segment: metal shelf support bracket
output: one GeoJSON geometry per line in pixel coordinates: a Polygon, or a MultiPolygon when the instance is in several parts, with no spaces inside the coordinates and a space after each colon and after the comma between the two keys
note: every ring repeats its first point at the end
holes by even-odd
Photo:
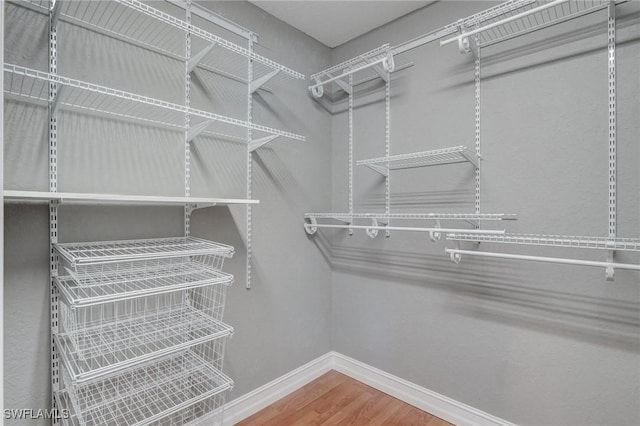
{"type": "Polygon", "coordinates": [[[253,94],[265,84],[278,74],[281,71],[277,69],[274,70],[266,74],[265,75],[254,80],[250,83],[250,93],[253,94]]]}
{"type": "Polygon", "coordinates": [[[253,152],[254,151],[260,147],[278,138],[280,136],[278,135],[270,135],[262,138],[256,139],[251,141],[249,144],[248,149],[249,147],[249,152],[253,152]]]}
{"type": "Polygon", "coordinates": [[[215,120],[206,120],[206,121],[190,127],[187,132],[187,141],[189,142],[193,141],[196,137],[206,130],[206,128],[215,120]]]}
{"type": "Polygon", "coordinates": [[[217,42],[213,42],[196,54],[190,57],[188,61],[187,70],[189,73],[193,71],[202,60],[217,44],[217,42]]]}

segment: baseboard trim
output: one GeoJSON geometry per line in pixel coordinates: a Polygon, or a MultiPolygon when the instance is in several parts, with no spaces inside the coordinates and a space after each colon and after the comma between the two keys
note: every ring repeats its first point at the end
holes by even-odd
{"type": "Polygon", "coordinates": [[[515,426],[514,424],[455,400],[383,371],[337,352],[332,351],[226,404],[224,418],[224,425],[232,425],[248,417],[303,386],[325,373],[333,369],[418,408],[457,425],[508,426],[515,426]]]}
{"type": "Polygon", "coordinates": [[[224,426],[232,425],[250,416],[314,380],[332,369],[333,357],[333,353],[329,352],[262,386],[236,399],[225,404],[224,419],[224,426]]]}

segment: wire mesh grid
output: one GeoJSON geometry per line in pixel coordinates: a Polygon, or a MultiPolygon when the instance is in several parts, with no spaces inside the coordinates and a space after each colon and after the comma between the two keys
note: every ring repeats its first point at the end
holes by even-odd
{"type": "Polygon", "coordinates": [[[56,336],[56,343],[72,384],[84,382],[161,356],[204,343],[208,346],[207,359],[212,365],[221,366],[224,347],[224,337],[231,335],[234,329],[222,322],[227,285],[210,285],[181,291],[80,307],[68,305],[62,298],[59,302],[60,322],[61,330],[56,336]]]}
{"type": "Polygon", "coordinates": [[[464,146],[455,147],[392,156],[361,160],[357,161],[357,165],[364,165],[376,171],[386,173],[387,166],[391,170],[404,169],[420,167],[468,162],[477,165],[478,159],[478,155],[464,146]]]}
{"type": "Polygon", "coordinates": [[[233,281],[233,276],[220,271],[221,264],[208,265],[195,259],[187,258],[173,258],[156,261],[154,265],[150,265],[146,262],[141,268],[118,269],[119,264],[115,264],[115,269],[103,269],[83,274],[77,274],[57,278],[60,294],[68,305],[76,307],[93,305],[117,300],[188,289],[215,284],[221,284],[230,285],[233,281]]]}
{"type": "Polygon", "coordinates": [[[470,28],[474,28],[478,23],[480,31],[479,46],[487,46],[540,29],[547,27],[603,9],[609,4],[609,0],[573,0],[561,1],[539,0],[520,0],[516,1],[510,1],[464,19],[456,24],[470,28]]]}
{"type": "Polygon", "coordinates": [[[453,241],[487,242],[526,245],[548,246],[576,248],[633,251],[637,252],[640,251],[640,239],[630,238],[620,238],[610,239],[606,237],[576,236],[535,234],[518,234],[492,235],[483,235],[459,233],[452,233],[447,235],[447,239],[453,241]]]}
{"type": "Polygon", "coordinates": [[[516,220],[516,214],[492,213],[391,213],[387,214],[383,213],[305,213],[304,218],[329,219],[346,220],[350,222],[354,219],[385,219],[428,220],[481,220],[485,221],[510,220],[516,220]]]}
{"type": "Polygon", "coordinates": [[[109,273],[116,271],[129,271],[141,268],[160,266],[166,263],[170,258],[182,258],[177,262],[188,261],[184,258],[195,259],[201,263],[221,270],[225,258],[233,257],[234,249],[230,246],[194,237],[173,237],[169,238],[97,242],[70,243],[56,244],[55,247],[59,255],[62,266],[70,272],[75,274],[82,281],[80,277],[84,275],[104,272],[109,273]]]}
{"type": "Polygon", "coordinates": [[[156,362],[125,371],[110,377],[61,391],[55,395],[60,407],[71,410],[71,416],[62,423],[72,425],[103,425],[184,424],[208,413],[221,411],[225,398],[225,391],[233,387],[233,382],[205,359],[201,351],[189,350],[160,360],[156,362]]]}

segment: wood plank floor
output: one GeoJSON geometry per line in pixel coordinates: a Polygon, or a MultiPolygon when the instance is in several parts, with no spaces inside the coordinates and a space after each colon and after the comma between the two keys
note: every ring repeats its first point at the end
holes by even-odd
{"type": "Polygon", "coordinates": [[[338,372],[330,371],[312,382],[237,424],[236,426],[285,426],[340,425],[407,426],[411,425],[452,426],[451,424],[338,372]]]}

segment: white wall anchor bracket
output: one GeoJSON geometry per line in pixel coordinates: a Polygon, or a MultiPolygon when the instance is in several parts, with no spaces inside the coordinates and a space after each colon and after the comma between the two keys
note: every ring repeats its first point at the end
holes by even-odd
{"type": "Polygon", "coordinates": [[[372,217],[371,221],[372,223],[372,227],[365,230],[366,233],[369,238],[374,239],[378,234],[378,228],[380,225],[377,219],[372,217]]]}
{"type": "MultiPolygon", "coordinates": [[[[432,242],[437,242],[441,240],[442,234],[440,231],[432,230],[430,231],[429,232],[429,237],[432,242]]],[[[433,226],[437,229],[441,229],[441,225],[440,220],[436,220],[435,222],[435,226],[433,226]]]]}
{"type": "Polygon", "coordinates": [[[312,235],[313,235],[317,232],[318,228],[316,225],[317,225],[317,221],[315,217],[310,217],[309,219],[308,217],[309,223],[305,222],[304,224],[304,228],[307,234],[312,235]]]}
{"type": "Polygon", "coordinates": [[[187,69],[189,73],[193,71],[202,60],[217,44],[217,42],[213,42],[199,52],[191,57],[188,61],[187,69]]]}
{"type": "Polygon", "coordinates": [[[319,78],[315,78],[316,85],[309,88],[312,93],[315,98],[320,98],[323,96],[324,92],[324,87],[321,83],[319,78]]]}
{"type": "Polygon", "coordinates": [[[277,69],[274,70],[266,74],[265,75],[254,80],[250,83],[250,93],[253,94],[265,84],[278,74],[281,71],[277,69]]]}

